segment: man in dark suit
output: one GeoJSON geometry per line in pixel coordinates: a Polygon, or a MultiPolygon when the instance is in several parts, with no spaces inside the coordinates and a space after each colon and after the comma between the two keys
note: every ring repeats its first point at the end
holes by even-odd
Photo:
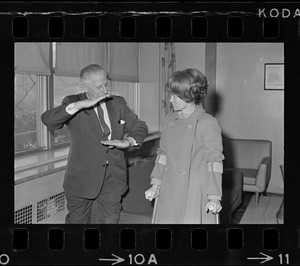
{"type": "Polygon", "coordinates": [[[67,96],[63,100],[61,105],[43,113],[41,118],[43,123],[50,129],[58,129],[66,125],[70,131],[71,143],[63,186],[67,202],[67,208],[69,212],[66,217],[66,223],[86,224],[91,222],[91,210],[97,210],[95,223],[118,223],[121,209],[121,196],[127,189],[127,168],[123,150],[131,146],[140,147],[148,132],[147,124],[142,121],[131,111],[123,97],[108,95],[108,76],[106,71],[98,65],[89,65],[81,70],[80,79],[86,91],[80,94],[67,96]],[[96,208],[91,206],[96,203],[96,208]],[[123,138],[126,132],[127,137],[123,138]]]}

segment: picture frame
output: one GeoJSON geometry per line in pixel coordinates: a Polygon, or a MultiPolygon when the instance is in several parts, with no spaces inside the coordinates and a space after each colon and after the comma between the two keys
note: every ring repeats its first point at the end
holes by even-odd
{"type": "Polygon", "coordinates": [[[264,90],[284,90],[284,64],[282,63],[265,63],[264,68],[264,90]]]}

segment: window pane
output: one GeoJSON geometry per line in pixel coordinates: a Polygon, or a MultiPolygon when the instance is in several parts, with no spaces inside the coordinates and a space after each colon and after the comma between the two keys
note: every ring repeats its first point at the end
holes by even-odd
{"type": "Polygon", "coordinates": [[[118,94],[124,97],[132,111],[138,115],[141,120],[145,121],[147,125],[150,132],[155,132],[159,131],[159,83],[132,83],[128,82],[110,81],[110,91],[113,93],[118,94]]]}
{"type": "Polygon", "coordinates": [[[136,88],[136,83],[125,82],[115,81],[111,81],[110,84],[110,91],[112,94],[116,94],[121,96],[124,97],[128,105],[132,111],[136,113],[137,109],[137,107],[135,103],[136,95],[135,86],[136,88]]]}
{"type": "MultiPolygon", "coordinates": [[[[72,95],[77,94],[82,92],[79,85],[79,78],[74,77],[58,76],[54,76],[54,107],[61,105],[63,98],[69,95],[72,95]]],[[[54,143],[55,145],[69,142],[70,140],[70,136],[68,131],[66,127],[64,126],[63,128],[55,131],[54,134],[54,143]]]]}
{"type": "Polygon", "coordinates": [[[149,132],[156,132],[160,130],[159,121],[160,123],[160,103],[159,96],[160,98],[159,91],[159,83],[152,83],[148,82],[150,83],[140,83],[139,99],[140,103],[139,104],[139,110],[140,118],[146,122],[148,127],[149,132]]]}
{"type": "Polygon", "coordinates": [[[21,74],[15,74],[15,122],[14,126],[15,144],[15,152],[27,151],[39,148],[39,144],[37,140],[37,118],[36,120],[37,112],[37,94],[38,88],[37,75],[21,74]]]}

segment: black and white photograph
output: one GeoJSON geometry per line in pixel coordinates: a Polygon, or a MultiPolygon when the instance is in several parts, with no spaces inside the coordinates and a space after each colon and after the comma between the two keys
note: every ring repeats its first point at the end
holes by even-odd
{"type": "Polygon", "coordinates": [[[300,11],[299,4],[281,2],[156,2],[101,2],[36,2],[0,3],[0,22],[2,90],[2,117],[3,149],[1,193],[0,265],[251,265],[296,265],[299,260],[299,181],[297,167],[299,139],[298,106],[300,48],[300,11]]]}
{"type": "Polygon", "coordinates": [[[284,71],[283,67],[285,46],[283,42],[60,42],[14,42],[14,224],[146,224],[192,224],[196,225],[217,224],[226,225],[249,224],[284,224],[284,71]]]}

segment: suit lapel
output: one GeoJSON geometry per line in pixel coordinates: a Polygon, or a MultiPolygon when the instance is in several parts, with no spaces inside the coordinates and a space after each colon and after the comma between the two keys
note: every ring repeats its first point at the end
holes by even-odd
{"type": "MultiPolygon", "coordinates": [[[[113,97],[112,99],[108,99],[106,102],[106,106],[108,114],[110,120],[111,128],[111,139],[115,139],[114,138],[116,132],[115,131],[117,127],[116,114],[115,109],[113,105],[113,97]]],[[[102,133],[102,128],[100,124],[99,119],[93,107],[82,110],[90,117],[90,118],[96,125],[100,133],[101,131],[102,133]]],[[[84,100],[88,98],[85,92],[81,94],[79,94],[79,96],[80,100],[84,100]]]]}
{"type": "MultiPolygon", "coordinates": [[[[91,108],[87,108],[83,110],[84,113],[88,115],[92,122],[93,123],[95,124],[98,130],[99,131],[95,131],[97,132],[99,133],[96,133],[100,135],[102,131],[102,128],[99,121],[99,118],[98,118],[96,113],[93,107],[89,107],[91,108]]],[[[83,94],[79,94],[79,96],[80,100],[84,100],[88,98],[86,94],[87,93],[81,93],[83,94]]]]}
{"type": "Polygon", "coordinates": [[[80,100],[84,100],[88,98],[85,92],[84,93],[78,94],[80,100]]]}

